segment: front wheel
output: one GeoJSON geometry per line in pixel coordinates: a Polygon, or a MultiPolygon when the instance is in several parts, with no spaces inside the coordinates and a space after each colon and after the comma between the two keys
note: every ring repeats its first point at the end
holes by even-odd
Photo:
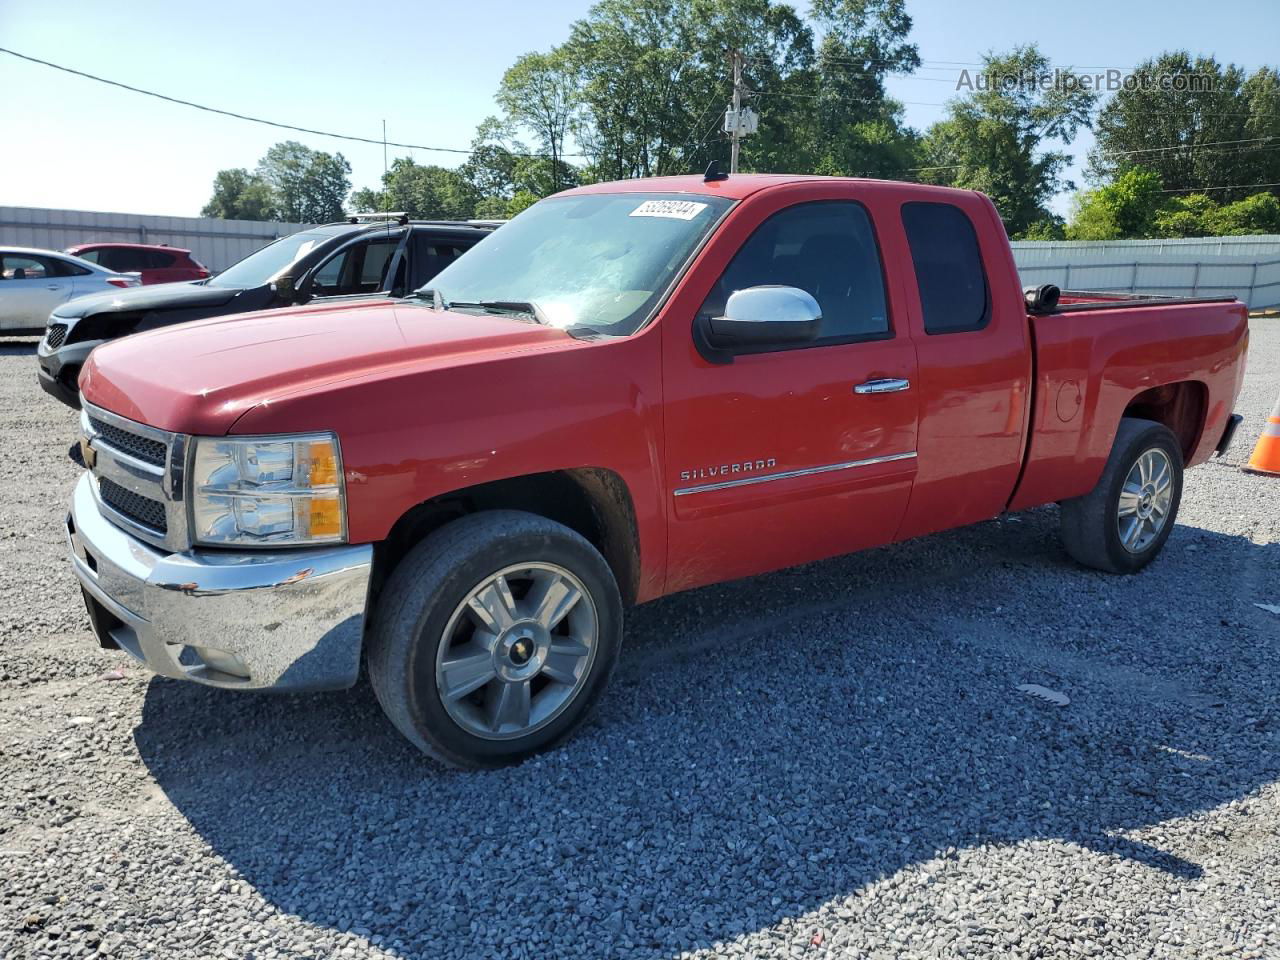
{"type": "Polygon", "coordinates": [[[369,673],[376,696],[394,725],[419,748],[453,767],[493,767],[514,762],[559,743],[580,726],[607,683],[621,647],[622,608],[618,588],[606,561],[588,541],[568,528],[540,516],[516,511],[489,511],[460,518],[432,534],[407,554],[384,585],[369,639],[369,673]]]}
{"type": "Polygon", "coordinates": [[[1176,436],[1163,424],[1136,418],[1123,419],[1100,481],[1088,495],[1061,502],[1061,536],[1067,552],[1083,565],[1118,574],[1136,573],[1157,556],[1172,531],[1180,503],[1183,479],[1183,458],[1176,436]]]}

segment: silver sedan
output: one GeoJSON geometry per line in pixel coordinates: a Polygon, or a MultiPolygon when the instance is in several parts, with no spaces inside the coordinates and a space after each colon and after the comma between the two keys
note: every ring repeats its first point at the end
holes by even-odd
{"type": "Polygon", "coordinates": [[[76,257],[55,251],[15,247],[0,247],[0,331],[39,333],[43,331],[54,308],[76,297],[140,285],[140,277],[115,272],[76,257]]]}

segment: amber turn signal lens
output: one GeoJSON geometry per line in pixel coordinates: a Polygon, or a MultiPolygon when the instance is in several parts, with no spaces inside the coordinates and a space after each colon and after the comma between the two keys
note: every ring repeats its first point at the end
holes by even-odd
{"type": "Polygon", "coordinates": [[[338,480],[336,455],[333,444],[326,442],[310,442],[308,446],[308,458],[310,462],[309,485],[311,488],[335,485],[338,480]]]}
{"type": "Polygon", "coordinates": [[[340,498],[335,495],[323,497],[311,497],[309,503],[309,534],[310,538],[337,537],[342,533],[342,511],[340,498]]]}

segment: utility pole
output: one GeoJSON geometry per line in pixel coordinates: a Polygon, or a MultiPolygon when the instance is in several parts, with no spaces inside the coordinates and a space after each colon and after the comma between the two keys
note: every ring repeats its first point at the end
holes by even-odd
{"type": "Polygon", "coordinates": [[[731,58],[733,77],[733,94],[732,109],[734,121],[731,133],[731,146],[730,173],[735,175],[738,171],[739,157],[739,147],[742,111],[742,64],[740,52],[735,49],[730,54],[731,58]]]}

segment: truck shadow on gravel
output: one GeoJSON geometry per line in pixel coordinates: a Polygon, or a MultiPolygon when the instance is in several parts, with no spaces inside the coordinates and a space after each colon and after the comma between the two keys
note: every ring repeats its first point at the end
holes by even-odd
{"type": "Polygon", "coordinates": [[[1115,578],[1079,569],[1065,560],[1055,540],[1056,512],[1048,509],[915,542],[665,599],[632,612],[622,666],[593,726],[562,749],[513,769],[477,774],[445,772],[400,741],[365,685],[341,695],[278,698],[239,696],[163,680],[152,681],[135,737],[142,758],[168,797],[199,834],[271,904],[322,928],[357,932],[397,957],[670,955],[745,934],[850,897],[883,877],[972,845],[1056,841],[1053,856],[1088,856],[1079,869],[1150,870],[1175,882],[1199,876],[1197,858],[1159,825],[1239,799],[1279,778],[1280,619],[1253,606],[1280,577],[1280,548],[1180,525],[1161,560],[1139,577],[1115,578]],[[1016,691],[1026,681],[1066,692],[1072,704],[1055,708],[1016,691]]]}

